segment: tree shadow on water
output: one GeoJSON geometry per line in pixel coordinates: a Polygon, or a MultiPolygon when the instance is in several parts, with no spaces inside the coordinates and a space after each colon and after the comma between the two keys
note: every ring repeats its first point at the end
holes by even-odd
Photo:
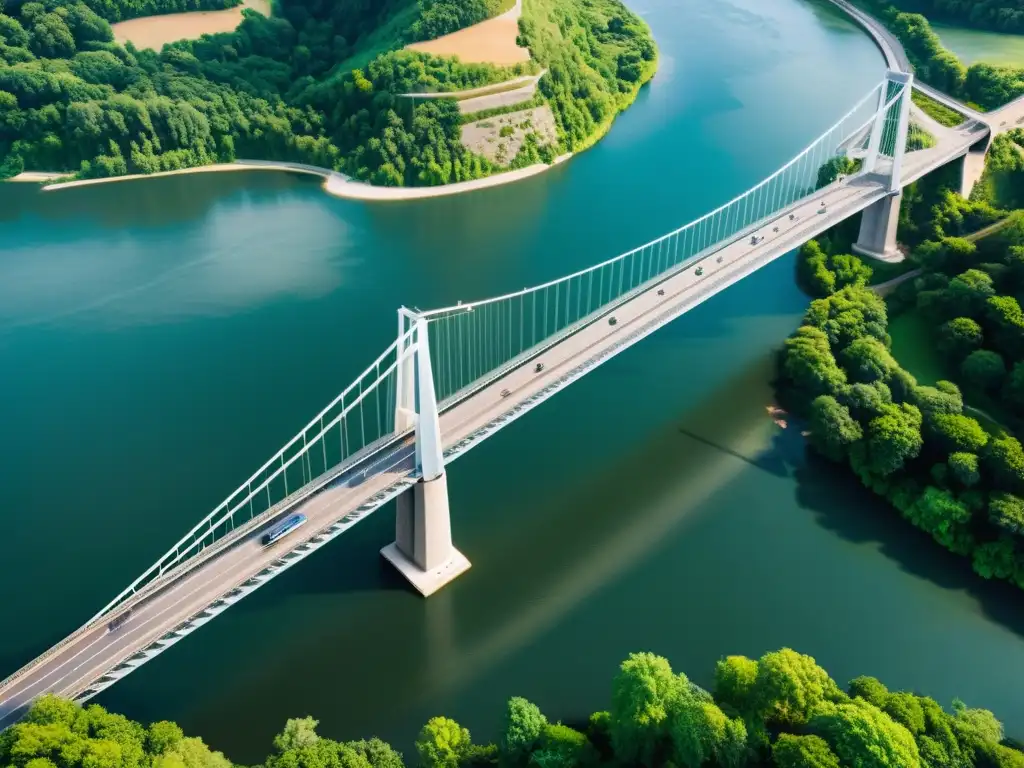
{"type": "Polygon", "coordinates": [[[1024,638],[1024,612],[1020,611],[1021,591],[1007,582],[985,580],[974,572],[969,559],[950,552],[901,517],[898,510],[863,486],[849,469],[831,463],[807,450],[806,459],[799,464],[794,474],[797,485],[797,500],[801,507],[812,512],[818,524],[848,541],[858,544],[875,544],[880,554],[899,565],[904,572],[922,578],[943,589],[964,593],[973,598],[984,616],[1024,638]]]}

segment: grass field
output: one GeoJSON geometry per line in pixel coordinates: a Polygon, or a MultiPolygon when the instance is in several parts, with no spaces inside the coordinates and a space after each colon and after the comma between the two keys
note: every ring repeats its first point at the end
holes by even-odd
{"type": "Polygon", "coordinates": [[[954,127],[962,124],[965,120],[964,116],[924,94],[914,90],[912,93],[912,101],[923,111],[939,123],[947,127],[954,127]]]}

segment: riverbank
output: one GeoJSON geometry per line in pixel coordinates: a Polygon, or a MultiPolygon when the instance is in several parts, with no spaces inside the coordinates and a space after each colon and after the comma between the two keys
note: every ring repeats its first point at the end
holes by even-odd
{"type": "Polygon", "coordinates": [[[25,171],[13,177],[2,180],[4,181],[18,183],[42,183],[56,181],[60,179],[71,178],[74,174],[63,172],[55,172],[25,171]]]}
{"type": "MultiPolygon", "coordinates": [[[[233,163],[223,163],[149,174],[138,174],[52,183],[42,187],[43,191],[54,191],[101,184],[189,174],[249,171],[276,171],[318,176],[324,179],[323,190],[334,196],[352,200],[375,201],[401,201],[453,195],[503,185],[535,176],[569,159],[573,153],[568,153],[557,158],[553,164],[538,163],[524,168],[469,181],[426,187],[384,187],[353,181],[345,175],[328,169],[304,164],[273,161],[240,160],[233,163]]],[[[15,177],[9,181],[47,181],[63,175],[31,172],[15,177]],[[21,178],[21,176],[34,176],[39,178],[21,178]]]]}

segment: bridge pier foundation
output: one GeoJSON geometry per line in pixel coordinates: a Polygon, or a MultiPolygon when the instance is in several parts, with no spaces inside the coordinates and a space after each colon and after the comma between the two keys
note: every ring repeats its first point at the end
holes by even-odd
{"type": "Polygon", "coordinates": [[[852,246],[855,253],[887,262],[902,262],[904,257],[897,248],[896,236],[899,214],[901,195],[897,194],[883,198],[870,206],[863,211],[857,242],[852,246]]]}
{"type": "Polygon", "coordinates": [[[396,541],[381,550],[381,554],[426,598],[471,568],[468,559],[452,545],[448,495],[446,474],[427,481],[421,480],[396,498],[396,541]]]}

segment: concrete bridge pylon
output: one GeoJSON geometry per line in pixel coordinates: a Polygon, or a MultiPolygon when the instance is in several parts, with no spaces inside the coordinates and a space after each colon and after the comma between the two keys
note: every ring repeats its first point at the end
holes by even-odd
{"type": "Polygon", "coordinates": [[[396,432],[415,426],[416,463],[420,476],[419,481],[396,498],[396,540],[382,549],[381,554],[426,598],[470,568],[470,562],[452,543],[447,477],[445,472],[439,414],[429,350],[428,320],[402,307],[399,311],[399,341],[397,363],[396,432]]]}
{"type": "Polygon", "coordinates": [[[867,173],[887,173],[888,196],[874,203],[863,211],[857,240],[853,247],[854,252],[883,261],[896,262],[902,261],[904,257],[898,249],[896,240],[902,185],[901,173],[908,135],[913,75],[907,72],[889,71],[886,78],[887,84],[896,84],[903,88],[895,117],[895,135],[892,139],[891,159],[881,162],[883,155],[888,153],[885,139],[887,117],[884,107],[888,88],[882,88],[879,108],[873,128],[863,169],[867,173]]]}

